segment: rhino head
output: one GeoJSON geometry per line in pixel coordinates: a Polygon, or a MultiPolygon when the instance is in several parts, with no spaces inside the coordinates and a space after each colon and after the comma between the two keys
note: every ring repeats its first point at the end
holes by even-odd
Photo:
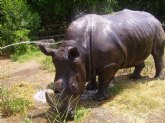
{"type": "Polygon", "coordinates": [[[74,41],[70,40],[72,41],[63,41],[60,47],[57,49],[48,48],[47,46],[40,44],[39,45],[40,49],[45,55],[50,56],[52,57],[52,61],[56,69],[55,77],[54,82],[55,88],[54,90],[55,94],[58,93],[60,93],[60,99],[63,100],[63,103],[60,109],[60,110],[62,113],[67,112],[69,116],[72,116],[73,115],[73,111],[77,102],[79,98],[78,97],[82,94],[85,89],[86,74],[85,63],[83,60],[83,57],[79,49],[79,48],[71,44],[74,44],[74,41]],[[69,44],[67,43],[70,42],[69,44]]]}

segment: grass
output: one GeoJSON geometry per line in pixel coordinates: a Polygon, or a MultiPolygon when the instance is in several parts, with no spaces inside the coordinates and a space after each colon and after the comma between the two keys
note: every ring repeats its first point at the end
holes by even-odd
{"type": "MultiPolygon", "coordinates": [[[[58,99],[54,94],[55,93],[49,93],[48,96],[47,101],[50,106],[51,106],[50,111],[49,109],[46,113],[46,116],[49,122],[52,123],[58,122],[62,123],[66,123],[68,119],[68,111],[65,112],[67,113],[62,114],[60,113],[59,108],[60,106],[61,108],[61,103],[63,103],[63,101],[58,99]]],[[[72,105],[74,103],[76,105],[75,108],[74,121],[77,122],[81,121],[83,117],[87,115],[90,111],[90,108],[86,108],[79,105],[77,105],[77,98],[73,99],[75,98],[72,98],[72,95],[69,100],[69,104],[72,105]]]]}
{"type": "Polygon", "coordinates": [[[38,84],[34,82],[32,83],[21,81],[22,82],[18,82],[11,87],[12,92],[14,96],[18,98],[22,98],[26,100],[29,100],[31,103],[30,107],[31,105],[33,107],[34,106],[33,99],[34,98],[32,98],[36,91],[35,88],[38,87],[38,84]]]}
{"type": "Polygon", "coordinates": [[[34,86],[35,85],[30,85],[30,84],[25,82],[21,82],[15,85],[10,88],[8,88],[3,85],[1,85],[0,92],[1,97],[0,98],[0,108],[2,112],[2,115],[5,116],[18,115],[16,114],[26,115],[29,109],[31,109],[34,105],[32,98],[34,93],[35,93],[35,92],[32,86],[34,86]]]}
{"type": "Polygon", "coordinates": [[[9,77],[8,73],[4,71],[3,72],[1,68],[0,73],[0,80],[4,80],[4,79],[9,77]]]}
{"type": "Polygon", "coordinates": [[[90,111],[90,108],[78,107],[74,116],[74,121],[77,122],[81,121],[83,118],[83,117],[87,116],[90,111]]]}
{"type": "Polygon", "coordinates": [[[152,114],[156,112],[160,116],[163,111],[164,113],[163,109],[165,109],[165,81],[163,80],[158,80],[142,79],[137,81],[133,81],[126,78],[119,77],[119,78],[116,82],[114,87],[110,88],[110,90],[113,90],[115,87],[115,90],[118,90],[115,96],[114,94],[112,98],[103,105],[103,107],[107,108],[113,112],[115,114],[121,116],[129,116],[130,119],[131,117],[131,122],[135,121],[138,123],[140,123],[139,120],[143,120],[145,122],[146,119],[152,114]]]}
{"type": "Polygon", "coordinates": [[[50,57],[46,57],[41,61],[42,69],[47,70],[53,72],[55,71],[55,68],[52,62],[52,58],[50,57]]]}
{"type": "Polygon", "coordinates": [[[9,77],[8,71],[9,67],[6,65],[1,63],[0,66],[0,80],[3,80],[9,77]]]}
{"type": "MultiPolygon", "coordinates": [[[[22,63],[26,62],[30,60],[35,60],[39,62],[42,66],[42,69],[47,70],[52,72],[56,71],[55,70],[54,66],[52,62],[52,58],[45,55],[40,51],[38,50],[28,50],[25,54],[21,55],[15,54],[11,55],[11,59],[14,61],[16,61],[22,63]]],[[[5,75],[1,76],[3,77],[0,76],[0,78],[5,77],[5,75]]]]}
{"type": "Polygon", "coordinates": [[[18,98],[14,97],[11,93],[13,92],[11,91],[5,87],[2,87],[1,90],[1,95],[2,95],[1,97],[0,108],[2,112],[3,117],[4,116],[8,116],[15,115],[19,113],[23,114],[27,111],[25,111],[27,107],[28,107],[30,103],[29,101],[22,98],[18,98]]]}
{"type": "MultiPolygon", "coordinates": [[[[11,59],[14,61],[16,61],[22,63],[26,62],[30,60],[35,60],[39,62],[42,66],[42,70],[43,69],[50,71],[55,71],[55,70],[54,66],[52,62],[52,58],[45,55],[39,50],[36,49],[32,50],[31,49],[27,50],[24,54],[20,54],[22,55],[16,53],[16,54],[11,55],[11,59]]],[[[2,76],[0,73],[0,78],[1,80],[2,76]]],[[[4,74],[3,77],[5,76],[4,74]]]]}
{"type": "MultiPolygon", "coordinates": [[[[165,106],[165,83],[164,81],[156,80],[152,80],[154,81],[149,80],[143,81],[143,80],[135,82],[126,79],[122,79],[115,83],[115,88],[119,88],[119,90],[123,90],[113,98],[113,100],[108,103],[107,103],[110,107],[113,106],[120,108],[121,111],[128,111],[130,110],[139,113],[145,113],[152,110],[162,106],[165,106]],[[148,82],[149,81],[151,82],[148,82]]],[[[112,89],[113,90],[114,86],[112,89]]]]}
{"type": "MultiPolygon", "coordinates": [[[[11,55],[11,59],[14,61],[16,61],[20,63],[22,63],[26,62],[30,60],[34,60],[41,64],[42,69],[47,70],[51,72],[54,72],[55,70],[54,66],[52,62],[52,58],[45,55],[40,51],[38,50],[26,50],[28,51],[24,54],[20,55],[19,54],[15,54],[11,55]]],[[[4,70],[2,74],[0,70],[0,79],[6,78],[8,77],[6,73],[4,73],[4,70]]]]}
{"type": "Polygon", "coordinates": [[[21,63],[25,62],[32,59],[37,59],[39,57],[43,57],[43,54],[38,50],[28,50],[25,54],[21,55],[15,54],[11,55],[11,58],[13,61],[17,61],[21,63]]]}

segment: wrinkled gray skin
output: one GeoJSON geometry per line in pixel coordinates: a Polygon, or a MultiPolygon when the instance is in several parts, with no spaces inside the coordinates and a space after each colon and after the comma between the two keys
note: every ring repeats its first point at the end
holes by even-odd
{"type": "Polygon", "coordinates": [[[98,74],[98,91],[96,95],[98,100],[104,100],[108,98],[108,93],[107,89],[110,82],[114,77],[116,72],[120,69],[124,68],[135,67],[135,69],[132,75],[133,78],[141,78],[140,73],[144,67],[144,61],[151,53],[154,59],[156,72],[155,77],[156,78],[164,79],[163,64],[163,59],[165,40],[165,34],[161,25],[161,24],[155,17],[148,13],[139,11],[133,11],[125,9],[126,10],[121,11],[111,14],[102,16],[94,14],[86,15],[72,22],[66,31],[65,38],[61,45],[58,49],[50,49],[42,45],[39,45],[42,52],[48,55],[52,56],[53,62],[56,68],[55,85],[55,92],[62,92],[62,99],[66,98],[65,99],[64,104],[61,109],[64,111],[65,109],[69,110],[71,109],[68,103],[71,96],[76,97],[82,94],[85,89],[85,85],[87,81],[93,80],[88,86],[89,88],[96,87],[95,78],[98,74]]]}

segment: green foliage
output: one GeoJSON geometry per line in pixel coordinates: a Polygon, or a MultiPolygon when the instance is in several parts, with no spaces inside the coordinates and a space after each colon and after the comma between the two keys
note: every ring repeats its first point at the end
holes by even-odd
{"type": "Polygon", "coordinates": [[[74,116],[74,120],[75,122],[79,122],[85,115],[87,115],[88,112],[89,114],[90,109],[82,107],[81,107],[77,109],[75,115],[74,116]]]}
{"type": "MultiPolygon", "coordinates": [[[[27,5],[26,1],[22,0],[4,0],[1,2],[2,18],[2,22],[0,28],[2,34],[1,39],[0,46],[4,46],[9,44],[23,41],[28,40],[30,40],[30,34],[38,29],[40,23],[40,19],[39,15],[35,12],[33,12],[31,8],[27,5]]],[[[26,45],[24,45],[19,46],[10,48],[10,53],[12,50],[12,53],[16,52],[22,54],[26,51],[27,47],[26,45]]]]}
{"type": "Polygon", "coordinates": [[[120,10],[124,8],[132,9],[133,10],[137,10],[146,11],[156,16],[161,22],[165,21],[165,0],[151,0],[153,1],[149,0],[123,0],[125,1],[121,0],[117,0],[118,2],[118,9],[120,10]]]}
{"type": "Polygon", "coordinates": [[[161,22],[165,21],[165,1],[163,0],[152,0],[154,1],[146,0],[96,0],[71,0],[68,2],[65,0],[27,0],[28,4],[36,11],[38,12],[41,18],[41,23],[42,27],[40,28],[39,33],[42,36],[54,35],[63,34],[66,29],[71,22],[76,19],[86,14],[96,13],[97,14],[109,14],[112,12],[121,10],[126,8],[134,10],[138,10],[145,11],[149,12],[156,16],[161,22]]]}
{"type": "Polygon", "coordinates": [[[24,54],[20,55],[18,51],[18,53],[15,53],[11,55],[11,59],[14,61],[18,61],[22,63],[32,59],[36,59],[44,54],[41,53],[41,52],[34,47],[33,46],[33,50],[32,48],[28,48],[24,54]]]}
{"type": "Polygon", "coordinates": [[[0,101],[0,108],[2,112],[2,115],[8,116],[13,115],[17,115],[15,114],[20,113],[25,114],[26,113],[26,109],[29,105],[30,103],[29,101],[22,98],[17,98],[13,96],[11,91],[4,86],[1,86],[0,91],[0,96],[1,94],[0,101]]]}
{"type": "Polygon", "coordinates": [[[68,2],[65,0],[28,0],[28,4],[34,9],[38,12],[41,18],[41,23],[42,27],[40,30],[40,34],[43,35],[54,35],[63,34],[66,29],[70,23],[71,22],[79,17],[83,16],[83,15],[91,13],[104,14],[109,13],[113,11],[117,8],[117,4],[116,0],[71,0],[68,2]]]}

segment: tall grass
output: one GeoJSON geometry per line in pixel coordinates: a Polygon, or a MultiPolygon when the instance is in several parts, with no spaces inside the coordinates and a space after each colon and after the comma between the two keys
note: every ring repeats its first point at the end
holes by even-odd
{"type": "Polygon", "coordinates": [[[0,108],[2,112],[2,116],[8,116],[15,115],[19,113],[24,114],[26,114],[27,111],[26,111],[30,104],[29,100],[26,100],[22,98],[18,98],[14,96],[12,90],[10,90],[4,86],[2,85],[0,89],[0,96],[1,94],[0,101],[0,108]]]}
{"type": "Polygon", "coordinates": [[[74,116],[74,120],[75,122],[79,122],[79,121],[83,120],[83,117],[87,116],[90,111],[91,111],[90,108],[86,108],[82,106],[78,107],[77,106],[76,112],[74,116]]]}
{"type": "Polygon", "coordinates": [[[24,82],[20,82],[18,83],[13,85],[12,87],[8,88],[4,85],[1,85],[0,92],[0,107],[3,116],[9,116],[13,115],[20,114],[24,116],[26,116],[29,109],[33,108],[34,106],[33,98],[32,98],[35,92],[34,88],[36,87],[36,84],[31,84],[24,82]]]}
{"type": "MultiPolygon", "coordinates": [[[[51,108],[47,113],[46,111],[46,116],[49,122],[50,123],[54,123],[58,122],[61,123],[65,123],[67,122],[69,117],[68,116],[68,109],[67,111],[68,107],[63,113],[60,112],[59,107],[61,107],[64,102],[65,98],[64,100],[60,100],[52,93],[47,93],[46,96],[47,94],[46,98],[48,103],[51,107],[51,108]]],[[[69,105],[73,105],[74,102],[75,109],[75,113],[73,118],[75,122],[78,122],[91,111],[90,110],[89,108],[85,108],[79,105],[77,105],[78,101],[77,99],[79,98],[73,98],[72,96],[70,97],[69,98],[69,105]]]]}

